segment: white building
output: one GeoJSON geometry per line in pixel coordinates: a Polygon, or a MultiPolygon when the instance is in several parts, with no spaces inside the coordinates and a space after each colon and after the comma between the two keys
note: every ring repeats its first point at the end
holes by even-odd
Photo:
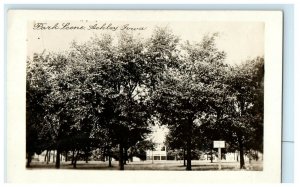
{"type": "Polygon", "coordinates": [[[163,142],[165,142],[165,138],[168,132],[168,130],[167,128],[160,125],[158,121],[156,121],[156,125],[152,127],[152,133],[150,137],[150,140],[155,143],[155,147],[154,150],[147,150],[146,153],[146,160],[167,160],[167,154],[166,147],[163,142]]]}
{"type": "Polygon", "coordinates": [[[146,157],[147,155],[146,159],[149,160],[167,160],[167,155],[166,146],[162,143],[156,143],[155,148],[154,150],[147,150],[146,153],[146,157]]]}

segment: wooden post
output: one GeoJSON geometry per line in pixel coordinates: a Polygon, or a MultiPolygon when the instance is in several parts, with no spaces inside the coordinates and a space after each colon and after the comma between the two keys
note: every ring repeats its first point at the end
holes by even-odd
{"type": "Polygon", "coordinates": [[[218,159],[219,163],[218,166],[219,164],[218,169],[221,170],[221,148],[219,146],[218,151],[218,156],[219,154],[218,158],[219,156],[219,161],[218,159]]]}
{"type": "Polygon", "coordinates": [[[221,170],[221,148],[225,148],[225,141],[220,141],[222,140],[218,141],[214,141],[213,143],[213,147],[215,148],[218,148],[218,169],[221,170]]]}
{"type": "Polygon", "coordinates": [[[154,163],[153,150],[152,148],[152,165],[154,163]]]}

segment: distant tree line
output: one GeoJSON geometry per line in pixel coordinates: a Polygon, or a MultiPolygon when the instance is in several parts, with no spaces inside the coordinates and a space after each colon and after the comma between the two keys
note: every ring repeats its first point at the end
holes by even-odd
{"type": "Polygon", "coordinates": [[[112,157],[119,161],[119,169],[124,171],[124,165],[128,159],[134,156],[145,158],[145,150],[150,150],[154,148],[153,142],[147,140],[147,136],[151,131],[151,127],[158,121],[169,128],[167,139],[168,149],[184,149],[186,156],[186,170],[191,170],[192,153],[196,150],[212,150],[212,140],[226,140],[228,149],[240,152],[240,167],[244,169],[245,163],[243,157],[246,151],[263,151],[263,92],[264,60],[261,56],[234,66],[225,63],[226,56],[225,52],[218,49],[216,45],[217,34],[206,35],[197,42],[180,42],[180,38],[176,36],[167,28],[156,28],[150,37],[145,39],[132,33],[120,32],[116,40],[110,35],[102,35],[98,37],[93,37],[87,42],[80,44],[73,42],[67,52],[55,53],[44,52],[37,54],[27,60],[26,81],[26,155],[28,168],[34,153],[39,154],[44,151],[56,150],[56,168],[60,168],[60,155],[76,155],[83,152],[88,158],[92,151],[99,150],[99,154],[108,156],[110,162],[112,157]]]}

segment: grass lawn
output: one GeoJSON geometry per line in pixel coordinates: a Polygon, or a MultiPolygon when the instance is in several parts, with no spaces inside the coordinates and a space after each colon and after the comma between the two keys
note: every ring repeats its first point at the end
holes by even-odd
{"type": "MultiPolygon", "coordinates": [[[[154,163],[151,161],[138,161],[130,162],[125,165],[125,170],[163,170],[184,171],[186,166],[183,166],[183,161],[167,161],[154,161],[154,163]]],[[[89,161],[87,164],[83,161],[78,161],[76,170],[118,170],[118,161],[112,161],[112,167],[108,167],[108,162],[98,161],[89,161]]],[[[206,160],[202,161],[194,160],[192,162],[192,170],[199,171],[218,170],[218,162],[211,163],[206,160]]],[[[31,167],[27,169],[55,169],[55,164],[51,162],[51,163],[47,164],[43,162],[35,162],[37,161],[31,163],[31,167]]],[[[239,171],[239,162],[234,161],[228,162],[230,161],[222,161],[222,170],[234,170],[239,171]]],[[[263,163],[260,161],[257,162],[252,160],[251,164],[246,163],[246,170],[259,171],[263,171],[263,163]]],[[[62,161],[61,164],[61,169],[74,169],[70,162],[66,162],[62,161]]]]}

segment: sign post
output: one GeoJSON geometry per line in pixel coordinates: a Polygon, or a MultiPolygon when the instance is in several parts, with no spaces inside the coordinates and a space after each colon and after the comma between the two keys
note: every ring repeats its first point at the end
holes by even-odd
{"type": "Polygon", "coordinates": [[[225,148],[225,141],[213,141],[213,144],[214,148],[218,148],[218,169],[221,170],[221,148],[225,148]]]}

